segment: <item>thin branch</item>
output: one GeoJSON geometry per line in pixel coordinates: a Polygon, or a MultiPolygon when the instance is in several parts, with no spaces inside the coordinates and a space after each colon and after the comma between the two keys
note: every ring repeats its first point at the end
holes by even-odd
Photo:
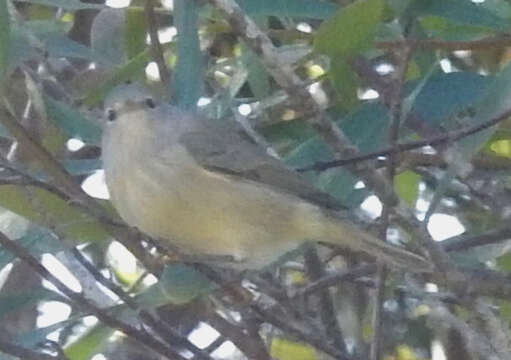
{"type": "Polygon", "coordinates": [[[167,341],[167,338],[171,338],[172,343],[178,343],[194,354],[198,359],[207,360],[211,360],[211,358],[204,352],[172,328],[165,323],[157,319],[146,310],[140,307],[133,298],[132,298],[121,288],[112,281],[108,279],[99,272],[97,268],[84,257],[79,250],[73,247],[72,252],[73,256],[83,265],[96,280],[119,297],[127,306],[140,316],[143,322],[159,336],[163,341],[167,341]]]}
{"type": "Polygon", "coordinates": [[[161,44],[159,40],[158,31],[158,23],[155,11],[154,0],[145,0],[144,5],[144,11],[146,16],[147,22],[147,26],[149,31],[149,35],[151,43],[151,51],[158,68],[161,80],[165,84],[167,89],[170,84],[171,77],[167,67],[165,61],[161,44]]]}
{"type": "Polygon", "coordinates": [[[447,325],[458,331],[462,337],[467,347],[472,353],[477,355],[479,359],[496,360],[504,360],[492,348],[491,344],[485,337],[474,330],[469,324],[452,314],[443,304],[439,303],[430,302],[431,311],[429,314],[429,318],[440,326],[444,327],[447,325]]]}
{"type": "Polygon", "coordinates": [[[273,312],[265,309],[255,304],[250,307],[262,320],[280,329],[302,341],[311,345],[337,359],[342,360],[351,360],[350,356],[333,347],[329,344],[324,342],[322,338],[304,331],[298,328],[289,322],[281,319],[273,312]]]}
{"type": "MultiPolygon", "coordinates": [[[[344,353],[347,353],[347,350],[344,336],[338,323],[333,302],[329,290],[326,288],[320,288],[316,294],[319,298],[319,313],[321,318],[321,322],[325,329],[324,330],[330,343],[344,353]]],[[[313,281],[316,281],[324,276],[325,272],[323,266],[315,248],[309,246],[304,255],[307,276],[313,281]]]]}
{"type": "Polygon", "coordinates": [[[340,283],[346,281],[356,281],[358,278],[371,275],[375,273],[377,269],[377,264],[369,264],[367,265],[363,265],[350,269],[333,273],[325,276],[311,283],[307,286],[299,290],[295,296],[308,296],[315,293],[321,289],[336,286],[340,283]]]}
{"type": "Polygon", "coordinates": [[[5,339],[0,336],[0,352],[3,353],[18,357],[19,358],[27,360],[59,360],[64,358],[58,356],[54,356],[26,348],[11,341],[5,339]]]}
{"type": "Polygon", "coordinates": [[[344,166],[368,160],[374,159],[378,157],[391,155],[420,148],[427,146],[434,146],[458,141],[469,136],[490,128],[507,119],[511,116],[511,108],[500,114],[479,124],[469,126],[457,131],[448,132],[444,134],[427,139],[402,143],[379,150],[365,154],[342,159],[325,162],[320,162],[304,167],[297,169],[300,172],[315,170],[313,171],[323,171],[331,168],[344,166]]]}
{"type": "MultiPolygon", "coordinates": [[[[328,118],[325,112],[313,98],[307,88],[303,86],[303,82],[293,71],[291,66],[281,61],[281,57],[269,38],[240,8],[234,0],[208,0],[211,4],[222,12],[237,35],[241,37],[246,44],[254,53],[258,55],[263,65],[276,82],[288,93],[295,106],[315,115],[309,121],[314,129],[321,135],[324,140],[334,151],[338,156],[345,157],[357,156],[359,151],[349,140],[345,134],[328,118]]],[[[358,163],[355,167],[351,165],[350,170],[359,175],[368,186],[376,191],[378,195],[385,199],[393,199],[394,204],[399,201],[393,189],[384,178],[370,167],[358,163]]]]}
{"type": "Polygon", "coordinates": [[[412,39],[392,41],[375,41],[375,47],[382,49],[396,49],[409,47],[413,47],[420,50],[445,50],[449,51],[464,50],[498,49],[511,46],[511,37],[508,35],[496,35],[475,40],[459,41],[449,41],[437,39],[412,39]]]}
{"type": "Polygon", "coordinates": [[[467,250],[474,247],[488,245],[502,242],[511,239],[511,228],[507,227],[501,229],[493,230],[489,231],[482,234],[476,235],[459,235],[445,240],[440,243],[444,250],[450,252],[455,252],[460,251],[467,250]]]}
{"type": "Polygon", "coordinates": [[[184,358],[171,348],[155,339],[150,335],[112,316],[106,311],[95,306],[80,294],[72,290],[52,274],[34,257],[27,250],[8,238],[4,233],[0,232],[0,244],[9,251],[24,262],[42,277],[51,283],[61,292],[68,297],[83,311],[91,314],[95,316],[109,327],[119,330],[142,345],[164,356],[169,359],[177,359],[184,360],[184,358]]]}

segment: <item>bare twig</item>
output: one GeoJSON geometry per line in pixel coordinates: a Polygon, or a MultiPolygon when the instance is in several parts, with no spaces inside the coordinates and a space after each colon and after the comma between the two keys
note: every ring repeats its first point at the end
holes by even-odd
{"type": "Polygon", "coordinates": [[[144,5],[144,9],[147,21],[147,26],[149,31],[149,35],[151,43],[151,49],[153,57],[157,65],[162,82],[168,87],[170,83],[171,77],[167,67],[165,61],[161,44],[159,40],[158,33],[158,24],[157,17],[155,11],[154,4],[154,0],[145,0],[144,5]]]}
{"type": "MultiPolygon", "coordinates": [[[[342,331],[338,323],[333,302],[328,288],[318,288],[317,294],[319,297],[319,311],[322,325],[325,327],[325,331],[329,342],[344,353],[347,353],[346,345],[342,331]]],[[[325,273],[323,266],[316,251],[313,247],[309,247],[304,254],[307,274],[309,278],[313,281],[320,279],[325,273]]]]}
{"type": "Polygon", "coordinates": [[[0,337],[0,352],[14,356],[22,359],[31,360],[66,360],[61,356],[54,356],[26,348],[13,342],[0,337]]]}
{"type": "MultiPolygon", "coordinates": [[[[261,62],[273,78],[289,95],[295,106],[315,115],[309,121],[314,128],[339,157],[351,157],[358,155],[358,149],[351,143],[347,137],[333,122],[328,119],[326,114],[313,98],[301,80],[293,71],[291,66],[281,61],[277,50],[269,38],[240,8],[234,0],[207,0],[222,12],[234,30],[244,41],[249,48],[260,57],[261,62]]],[[[398,202],[397,197],[388,182],[369,166],[358,164],[349,168],[360,176],[369,187],[375,190],[377,194],[383,198],[393,199],[394,204],[398,202]]]]}
{"type": "Polygon", "coordinates": [[[511,116],[511,108],[494,117],[484,122],[464,128],[460,130],[450,132],[427,139],[402,143],[380,150],[368,153],[363,155],[342,159],[325,162],[319,162],[296,170],[301,172],[314,170],[315,171],[323,171],[330,168],[343,166],[364,161],[373,159],[382,156],[386,156],[416,149],[428,146],[433,146],[455,142],[489,128],[507,119],[511,116]]]}
{"type": "Polygon", "coordinates": [[[94,305],[80,294],[72,290],[48,271],[45,267],[41,265],[37,259],[30,254],[27,250],[8,238],[8,237],[0,231],[0,244],[6,249],[23,261],[42,277],[51,283],[61,292],[68,297],[82,310],[95,316],[101,321],[110,327],[118,330],[129,336],[142,345],[164,356],[169,359],[180,359],[185,359],[174,350],[145,332],[134,327],[112,316],[106,311],[99,308],[94,305]]]}
{"type": "Polygon", "coordinates": [[[375,42],[375,47],[383,49],[397,49],[411,47],[421,50],[435,50],[435,49],[451,51],[462,50],[470,50],[495,49],[509,47],[511,44],[511,37],[508,35],[496,35],[475,40],[459,41],[449,41],[437,39],[411,39],[392,41],[379,41],[375,42]]]}
{"type": "Polygon", "coordinates": [[[157,319],[146,310],[142,309],[125,291],[113,282],[102,275],[95,266],[91,263],[75,248],[72,251],[74,256],[90,273],[96,280],[119,297],[129,308],[135,311],[146,325],[156,333],[165,342],[169,337],[172,341],[172,343],[182,344],[185,348],[193,353],[198,359],[205,360],[212,360],[209,356],[172,328],[165,323],[157,319]]]}

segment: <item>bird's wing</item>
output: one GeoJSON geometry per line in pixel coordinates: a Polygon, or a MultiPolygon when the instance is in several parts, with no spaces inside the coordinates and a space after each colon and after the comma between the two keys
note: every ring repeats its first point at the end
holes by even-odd
{"type": "Polygon", "coordinates": [[[214,124],[208,123],[208,120],[202,119],[203,123],[192,130],[183,133],[178,140],[194,158],[197,162],[209,170],[221,173],[226,176],[233,176],[256,182],[262,183],[278,190],[292,194],[305,200],[330,209],[339,210],[344,208],[336,199],[324,192],[317,190],[296,172],[288,168],[280,161],[266,154],[264,150],[255,144],[244,134],[233,127],[223,126],[213,128],[214,124]]]}

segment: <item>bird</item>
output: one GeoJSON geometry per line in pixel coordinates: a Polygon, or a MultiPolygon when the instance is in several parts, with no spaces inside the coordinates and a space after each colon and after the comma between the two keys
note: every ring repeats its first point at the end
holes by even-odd
{"type": "Polygon", "coordinates": [[[352,221],[335,198],[315,188],[298,173],[276,158],[271,156],[233,123],[211,119],[156,99],[144,88],[137,84],[122,85],[105,99],[106,121],[102,142],[102,156],[106,182],[112,204],[124,221],[151,237],[164,240],[188,254],[227,257],[243,269],[259,269],[275,262],[283,255],[307,242],[323,242],[366,253],[385,263],[418,272],[431,271],[431,264],[426,258],[385,242],[352,221]]]}

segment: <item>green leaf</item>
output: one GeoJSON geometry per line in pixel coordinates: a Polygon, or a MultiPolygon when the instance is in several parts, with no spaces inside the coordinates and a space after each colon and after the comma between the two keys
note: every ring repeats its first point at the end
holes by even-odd
{"type": "Polygon", "coordinates": [[[92,358],[92,356],[100,352],[103,346],[113,334],[115,330],[108,327],[101,323],[97,323],[83,335],[65,347],[64,354],[71,360],[87,360],[92,358]]]}
{"type": "Polygon", "coordinates": [[[10,21],[8,9],[7,4],[7,0],[0,0],[0,84],[3,84],[3,80],[8,68],[9,64],[10,37],[10,21]]]}
{"type": "Polygon", "coordinates": [[[419,189],[419,185],[421,178],[419,175],[412,171],[407,170],[395,176],[394,181],[394,186],[395,190],[399,197],[412,207],[414,207],[418,197],[419,189]]]}
{"type": "Polygon", "coordinates": [[[97,220],[73,206],[66,200],[55,194],[42,188],[31,186],[7,185],[0,185],[0,206],[4,207],[17,214],[30,220],[39,225],[53,229],[66,236],[70,243],[75,244],[79,244],[89,242],[101,241],[106,239],[110,236],[97,220]]]}
{"type": "Polygon", "coordinates": [[[86,3],[79,0],[16,0],[19,2],[23,2],[43,5],[56,7],[66,9],[72,10],[89,9],[100,9],[105,8],[105,5],[97,4],[86,3]]]}
{"type": "MultiPolygon", "coordinates": [[[[475,116],[469,119],[468,125],[474,125],[482,123],[498,116],[504,112],[510,110],[511,106],[509,100],[511,97],[511,62],[506,67],[496,74],[492,83],[487,88],[486,93],[481,99],[477,105],[477,110],[475,116]]],[[[461,140],[457,144],[462,150],[464,155],[469,157],[481,149],[495,131],[497,127],[493,127],[477,133],[461,140]]]]}
{"type": "Polygon", "coordinates": [[[51,97],[45,96],[44,100],[48,117],[58,128],[62,130],[70,137],[75,137],[79,138],[85,142],[92,144],[99,144],[101,137],[101,129],[99,125],[92,122],[66,103],[52,99],[51,97]]]}
{"type": "MultiPolygon", "coordinates": [[[[39,256],[44,253],[50,253],[54,254],[65,249],[64,248],[63,244],[52,234],[47,230],[33,225],[32,227],[27,233],[27,234],[18,239],[14,239],[19,245],[29,250],[32,255],[39,256]]],[[[7,250],[0,248],[0,268],[2,268],[6,265],[14,260],[15,256],[7,250]]]]}
{"type": "Polygon", "coordinates": [[[160,278],[159,282],[151,286],[142,293],[136,297],[136,301],[143,307],[152,308],[171,303],[176,305],[189,303],[198,297],[207,294],[213,290],[215,286],[207,277],[191,267],[179,263],[174,265],[166,266],[160,278]]]}
{"type": "Polygon", "coordinates": [[[431,76],[422,87],[413,104],[413,111],[430,126],[437,126],[449,120],[453,115],[466,108],[473,105],[484,93],[488,88],[494,77],[484,76],[471,72],[454,72],[452,73],[438,73],[431,76]]]}
{"type": "Polygon", "coordinates": [[[349,109],[353,108],[356,104],[358,100],[357,96],[358,82],[358,78],[345,57],[337,57],[332,59],[330,67],[329,76],[336,90],[340,96],[339,102],[346,108],[349,109]]]}
{"type": "Polygon", "coordinates": [[[383,10],[383,0],[363,0],[351,4],[341,9],[332,17],[322,23],[314,38],[314,47],[316,51],[330,56],[331,60],[331,66],[329,74],[337,91],[338,91],[341,97],[340,102],[348,108],[352,108],[355,104],[357,100],[357,94],[358,80],[349,63],[352,56],[369,48],[371,45],[379,25],[383,10]]]}
{"type": "Polygon", "coordinates": [[[382,0],[364,0],[355,2],[341,9],[331,18],[323,22],[318,30],[314,39],[314,48],[319,52],[328,55],[333,58],[340,56],[347,57],[360,52],[370,47],[381,19],[384,4],[382,0]]]}
{"type": "Polygon", "coordinates": [[[249,15],[256,15],[295,17],[315,19],[326,19],[332,16],[339,8],[336,4],[324,1],[308,0],[236,0],[239,6],[249,15]]]}
{"type": "Polygon", "coordinates": [[[125,12],[124,34],[123,35],[122,42],[124,45],[124,53],[127,59],[131,59],[141,52],[146,48],[146,17],[144,12],[128,8],[125,12]]]}
{"type": "Polygon", "coordinates": [[[420,15],[431,15],[446,19],[453,23],[482,29],[502,31],[510,28],[510,13],[501,13],[497,14],[490,11],[480,4],[474,2],[462,0],[431,0],[424,2],[418,2],[419,12],[420,15]]]}
{"type": "Polygon", "coordinates": [[[43,298],[45,301],[54,300],[63,300],[63,297],[57,293],[43,288],[39,288],[41,289],[33,290],[33,289],[27,292],[6,295],[0,296],[0,320],[11,312],[16,311],[25,306],[39,303],[43,298]]]}
{"type": "Polygon", "coordinates": [[[96,87],[90,90],[83,100],[84,105],[94,106],[104,99],[105,97],[114,87],[143,73],[146,65],[151,60],[150,49],[149,47],[113,72],[113,74],[96,87]]]}
{"type": "Polygon", "coordinates": [[[174,5],[174,19],[178,34],[177,47],[177,62],[175,68],[172,84],[172,91],[176,104],[184,109],[194,109],[201,94],[202,90],[203,67],[198,34],[198,18],[200,7],[197,0],[175,0],[174,5]]]}

